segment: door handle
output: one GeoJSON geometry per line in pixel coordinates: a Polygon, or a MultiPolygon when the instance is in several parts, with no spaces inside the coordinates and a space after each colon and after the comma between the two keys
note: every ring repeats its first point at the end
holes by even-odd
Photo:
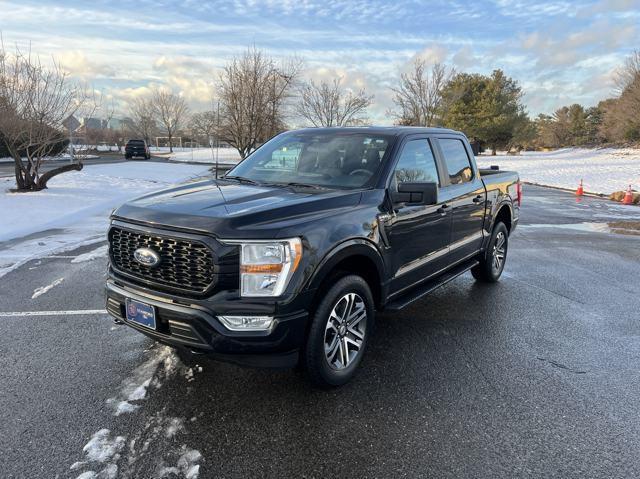
{"type": "Polygon", "coordinates": [[[450,209],[450,205],[449,205],[445,203],[444,205],[443,203],[437,211],[438,212],[442,215],[445,215],[448,209],[450,209]]]}
{"type": "Polygon", "coordinates": [[[484,198],[482,195],[477,195],[479,196],[474,197],[472,201],[477,204],[482,202],[484,198]]]}

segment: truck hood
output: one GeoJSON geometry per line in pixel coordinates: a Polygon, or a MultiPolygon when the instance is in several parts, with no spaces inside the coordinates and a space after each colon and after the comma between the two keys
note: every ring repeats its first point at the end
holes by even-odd
{"type": "Polygon", "coordinates": [[[223,238],[255,238],[269,234],[276,238],[279,230],[305,222],[337,214],[344,209],[352,208],[360,203],[361,191],[314,189],[310,188],[243,184],[227,180],[207,180],[182,185],[143,196],[126,203],[113,212],[113,218],[130,221],[210,233],[223,238]]]}

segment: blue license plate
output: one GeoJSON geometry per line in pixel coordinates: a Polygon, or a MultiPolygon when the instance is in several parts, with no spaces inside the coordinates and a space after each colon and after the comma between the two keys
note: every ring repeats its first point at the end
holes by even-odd
{"type": "Polygon", "coordinates": [[[151,329],[156,329],[155,310],[153,306],[132,299],[126,298],[126,314],[127,320],[140,324],[151,329]]]}

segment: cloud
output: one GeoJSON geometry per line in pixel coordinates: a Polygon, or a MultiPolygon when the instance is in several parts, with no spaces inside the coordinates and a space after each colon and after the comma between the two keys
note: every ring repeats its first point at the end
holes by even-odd
{"type": "Polygon", "coordinates": [[[82,79],[86,79],[100,77],[110,77],[115,75],[115,70],[110,64],[102,64],[90,61],[82,51],[76,50],[62,52],[57,58],[57,60],[63,69],[69,74],[82,79]]]}
{"type": "Polygon", "coordinates": [[[551,111],[570,98],[592,104],[608,93],[607,76],[639,42],[640,0],[611,0],[576,2],[557,0],[483,0],[473,3],[457,0],[400,0],[392,2],[381,0],[231,0],[204,2],[196,0],[139,0],[143,15],[132,15],[132,3],[119,0],[71,4],[54,0],[2,0],[2,32],[6,45],[16,44],[31,49],[45,61],[55,56],[72,75],[91,83],[122,101],[147,93],[152,86],[163,86],[183,95],[194,109],[208,108],[221,67],[252,44],[280,60],[294,55],[305,60],[308,74],[329,76],[340,74],[351,89],[363,86],[376,97],[370,116],[378,123],[388,122],[384,112],[391,106],[390,87],[396,85],[399,74],[415,58],[446,63],[461,71],[487,73],[498,67],[523,84],[530,112],[551,111]]]}

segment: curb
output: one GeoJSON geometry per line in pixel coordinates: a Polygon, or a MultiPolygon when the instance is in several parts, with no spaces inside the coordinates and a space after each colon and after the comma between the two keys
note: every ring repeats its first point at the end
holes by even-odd
{"type": "MultiPolygon", "coordinates": [[[[530,185],[548,188],[568,192],[570,192],[575,194],[576,190],[574,189],[548,185],[544,184],[531,182],[527,181],[522,181],[522,183],[530,185]]],[[[587,196],[601,198],[608,199],[608,195],[600,193],[589,192],[585,191],[583,196],[587,196]]]]}

